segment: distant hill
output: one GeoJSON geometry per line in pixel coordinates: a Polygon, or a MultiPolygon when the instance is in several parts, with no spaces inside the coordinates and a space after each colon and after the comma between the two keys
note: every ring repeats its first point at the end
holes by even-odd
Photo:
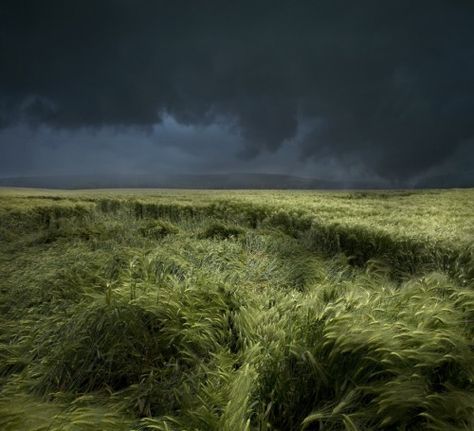
{"type": "MultiPolygon", "coordinates": [[[[370,189],[393,188],[388,184],[382,184],[374,182],[345,182],[276,174],[260,174],[233,173],[229,174],[179,175],[98,175],[94,176],[80,175],[46,176],[0,178],[0,186],[49,188],[64,189],[114,188],[173,188],[196,189],[344,189],[370,189]]],[[[469,172],[463,175],[431,177],[413,185],[414,188],[435,188],[474,187],[474,173],[469,172]]]]}
{"type": "Polygon", "coordinates": [[[470,171],[453,174],[448,174],[432,176],[420,181],[416,184],[416,187],[421,188],[467,188],[474,187],[474,170],[470,171]]]}
{"type": "Polygon", "coordinates": [[[198,189],[331,189],[354,188],[381,188],[375,184],[366,182],[347,183],[294,176],[288,175],[232,173],[234,174],[178,175],[161,176],[157,175],[127,175],[79,176],[75,175],[67,176],[44,176],[0,178],[0,186],[49,188],[70,189],[105,188],[175,188],[198,189]]]}

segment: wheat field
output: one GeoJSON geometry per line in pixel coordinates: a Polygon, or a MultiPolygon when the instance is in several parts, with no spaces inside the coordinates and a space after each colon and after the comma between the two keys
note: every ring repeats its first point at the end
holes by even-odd
{"type": "Polygon", "coordinates": [[[474,430],[474,190],[382,191],[315,192],[311,191],[56,190],[0,189],[0,430],[124,430],[251,431],[304,430],[474,430]]]}

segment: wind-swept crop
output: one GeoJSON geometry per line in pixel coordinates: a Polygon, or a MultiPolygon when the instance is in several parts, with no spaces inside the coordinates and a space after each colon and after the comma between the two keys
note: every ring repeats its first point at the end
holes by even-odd
{"type": "Polygon", "coordinates": [[[474,428],[474,275],[472,190],[422,193],[359,192],[334,194],[267,192],[180,192],[155,195],[105,192],[52,192],[0,195],[0,426],[4,430],[207,430],[214,431],[329,430],[470,430],[474,428]]]}

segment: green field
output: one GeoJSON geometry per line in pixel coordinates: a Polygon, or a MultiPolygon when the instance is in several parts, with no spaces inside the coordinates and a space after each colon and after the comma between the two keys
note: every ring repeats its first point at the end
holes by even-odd
{"type": "Polygon", "coordinates": [[[362,192],[122,190],[63,191],[0,188],[0,430],[180,430],[227,431],[260,430],[474,430],[474,189],[417,191],[366,191],[362,192]]]}

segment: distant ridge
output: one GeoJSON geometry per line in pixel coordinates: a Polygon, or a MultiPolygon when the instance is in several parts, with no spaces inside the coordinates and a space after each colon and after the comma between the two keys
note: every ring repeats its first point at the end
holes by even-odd
{"type": "MultiPolygon", "coordinates": [[[[0,178],[0,186],[9,187],[23,187],[69,189],[116,188],[172,188],[195,189],[328,189],[332,190],[343,189],[370,189],[395,188],[394,185],[366,181],[348,182],[299,177],[290,175],[248,173],[233,173],[229,174],[177,175],[83,175],[43,176],[20,177],[0,178]]],[[[447,176],[429,178],[414,184],[409,188],[459,188],[474,187],[474,175],[471,171],[463,175],[457,174],[456,178],[447,176]]]]}
{"type": "Polygon", "coordinates": [[[287,175],[269,174],[255,174],[236,173],[232,174],[181,175],[162,176],[158,175],[113,175],[93,176],[79,175],[43,176],[0,178],[0,186],[72,189],[105,188],[174,188],[197,189],[311,189],[380,188],[380,185],[367,182],[340,182],[287,175]]]}

